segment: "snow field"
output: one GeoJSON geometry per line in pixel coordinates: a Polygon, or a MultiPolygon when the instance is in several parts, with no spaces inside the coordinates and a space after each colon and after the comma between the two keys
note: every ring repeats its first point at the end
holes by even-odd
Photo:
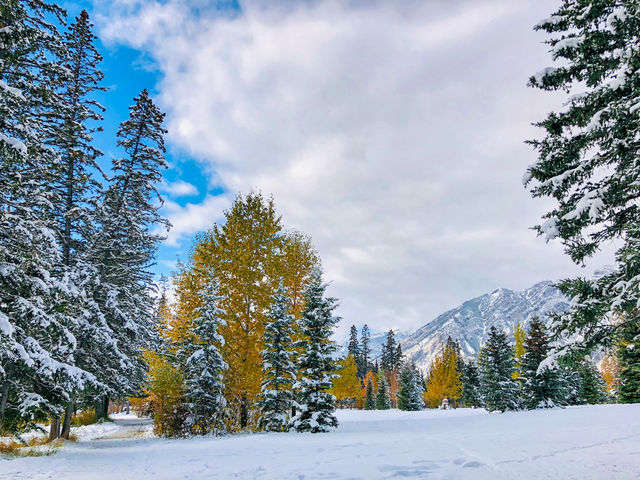
{"type": "Polygon", "coordinates": [[[54,456],[32,458],[0,459],[0,479],[8,480],[64,478],[68,480],[125,479],[191,480],[200,479],[384,479],[401,478],[498,480],[503,479],[640,479],[640,404],[587,406],[559,409],[487,414],[484,410],[459,409],[450,411],[430,410],[416,412],[386,411],[337,411],[341,425],[336,431],[324,434],[275,433],[181,439],[141,438],[112,438],[82,441],[66,445],[54,456]]]}

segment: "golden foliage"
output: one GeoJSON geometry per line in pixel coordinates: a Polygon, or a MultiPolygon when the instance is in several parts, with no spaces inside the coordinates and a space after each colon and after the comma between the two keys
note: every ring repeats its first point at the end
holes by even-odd
{"type": "Polygon", "coordinates": [[[460,378],[460,373],[457,369],[457,364],[458,356],[454,348],[446,345],[441,354],[436,357],[431,365],[427,380],[427,391],[422,395],[428,408],[437,408],[445,397],[451,401],[460,398],[462,391],[462,386],[460,378]]]}
{"type": "Polygon", "coordinates": [[[234,429],[252,426],[251,408],[259,397],[263,375],[261,364],[261,352],[264,348],[263,336],[267,313],[271,305],[271,297],[282,278],[292,300],[291,312],[299,319],[304,306],[303,290],[313,268],[320,261],[308,238],[301,234],[284,232],[272,199],[265,200],[260,194],[252,193],[246,196],[238,196],[231,208],[225,214],[225,223],[215,226],[197,239],[188,264],[183,266],[174,281],[177,298],[174,317],[167,334],[174,343],[179,343],[192,333],[192,322],[196,315],[195,310],[200,306],[198,294],[205,279],[212,269],[219,281],[219,293],[223,298],[220,306],[224,311],[220,332],[226,342],[219,349],[228,367],[224,374],[225,394],[231,411],[235,413],[229,426],[234,429]]]}
{"type": "Polygon", "coordinates": [[[163,356],[145,349],[143,356],[149,367],[147,381],[148,385],[144,389],[152,406],[154,422],[154,432],[159,435],[178,435],[182,433],[184,409],[182,403],[184,388],[184,381],[182,372],[174,366],[163,356]]]}
{"type": "Polygon", "coordinates": [[[357,399],[360,394],[361,386],[360,380],[357,377],[357,367],[354,358],[350,354],[347,358],[339,362],[339,370],[333,380],[333,385],[329,392],[332,394],[341,402],[351,401],[357,399]]]}
{"type": "Polygon", "coordinates": [[[600,367],[600,372],[606,384],[606,388],[607,392],[612,393],[617,390],[619,382],[620,370],[620,365],[618,360],[615,355],[606,355],[603,360],[600,367]]]}
{"type": "Polygon", "coordinates": [[[521,360],[525,352],[524,343],[526,336],[526,331],[523,325],[519,321],[514,327],[514,334],[515,344],[514,348],[515,358],[515,367],[511,377],[514,379],[518,379],[521,375],[521,360]]]}
{"type": "Polygon", "coordinates": [[[95,413],[95,409],[88,409],[82,411],[78,413],[73,414],[72,419],[72,426],[76,427],[81,426],[89,425],[95,423],[96,423],[95,413]]]}

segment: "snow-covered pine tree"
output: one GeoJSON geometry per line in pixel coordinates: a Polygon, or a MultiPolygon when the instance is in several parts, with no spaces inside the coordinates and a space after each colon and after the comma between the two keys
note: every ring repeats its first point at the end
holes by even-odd
{"type": "Polygon", "coordinates": [[[620,339],[618,347],[618,356],[620,367],[620,373],[619,386],[617,392],[619,400],[623,403],[640,403],[640,323],[628,322],[624,329],[620,331],[620,339]]]}
{"type": "Polygon", "coordinates": [[[56,279],[52,274],[60,263],[60,248],[53,231],[47,221],[51,214],[51,199],[47,195],[48,167],[56,161],[56,153],[47,144],[49,124],[47,119],[64,105],[56,91],[56,79],[66,76],[56,61],[65,54],[63,40],[56,27],[44,18],[51,16],[54,21],[64,22],[64,11],[60,8],[42,0],[5,2],[0,9],[0,132],[0,350],[0,429],[9,431],[32,421],[36,413],[44,412],[57,416],[68,399],[67,392],[92,380],[91,376],[73,365],[76,342],[58,308],[71,292],[66,282],[56,279]]]}
{"type": "Polygon", "coordinates": [[[348,345],[348,354],[352,356],[356,363],[358,371],[357,375],[361,380],[367,372],[361,372],[361,363],[360,359],[361,355],[360,345],[358,339],[358,331],[355,325],[352,325],[350,329],[350,333],[348,345]]]}
{"type": "MultiPolygon", "coordinates": [[[[110,331],[104,332],[104,324],[100,321],[89,322],[96,319],[95,314],[87,313],[93,309],[86,304],[88,296],[83,287],[97,281],[94,277],[97,273],[84,257],[95,223],[95,207],[101,186],[94,174],[102,172],[96,160],[102,153],[92,145],[92,134],[99,129],[97,122],[101,121],[103,109],[94,98],[94,92],[107,90],[99,85],[104,76],[97,66],[102,58],[95,48],[91,22],[87,13],[84,9],[69,27],[64,37],[66,56],[60,63],[66,75],[58,79],[60,103],[59,112],[53,115],[49,142],[59,152],[59,156],[49,168],[50,179],[48,183],[55,231],[62,249],[62,261],[56,275],[65,277],[74,283],[74,301],[67,302],[64,309],[78,344],[79,353],[76,357],[76,365],[96,374],[96,354],[100,357],[104,355],[97,346],[96,339],[111,337],[110,331]]],[[[67,405],[61,436],[68,439],[77,392],[70,392],[71,398],[67,405]]]]}
{"type": "Polygon", "coordinates": [[[361,330],[360,353],[358,368],[361,373],[363,379],[366,374],[371,368],[371,362],[370,331],[368,325],[365,324],[361,330]]]}
{"type": "Polygon", "coordinates": [[[520,379],[522,387],[521,392],[523,406],[530,409],[544,407],[552,407],[556,405],[566,403],[565,392],[559,371],[556,367],[540,366],[547,357],[550,342],[547,336],[545,326],[536,316],[529,325],[529,330],[523,344],[524,352],[520,361],[520,379]]]}
{"type": "Polygon", "coordinates": [[[421,376],[414,363],[405,363],[400,373],[399,386],[399,390],[397,394],[397,404],[399,410],[414,411],[421,410],[424,406],[424,401],[422,397],[423,389],[421,376]]]}
{"type": "Polygon", "coordinates": [[[605,384],[603,379],[594,363],[588,358],[577,360],[576,366],[580,381],[579,386],[579,395],[580,403],[597,404],[605,402],[606,400],[605,384]]]}
{"type": "Polygon", "coordinates": [[[397,345],[394,336],[393,330],[389,330],[387,333],[385,342],[382,347],[381,360],[381,365],[382,369],[386,372],[391,372],[397,368],[396,361],[396,351],[397,345]]]}
{"type": "Polygon", "coordinates": [[[89,250],[91,264],[96,266],[100,276],[100,284],[95,286],[94,298],[105,323],[113,333],[113,341],[119,349],[119,355],[104,355],[99,378],[108,385],[96,402],[97,412],[107,415],[102,406],[108,395],[127,395],[137,391],[143,380],[145,368],[139,353],[142,347],[152,348],[157,341],[157,330],[154,325],[153,292],[155,286],[150,268],[153,264],[156,251],[162,236],[157,233],[159,228],[168,228],[170,224],[158,213],[163,201],[155,188],[162,178],[161,170],[166,169],[163,122],[164,114],[156,107],[145,88],[135,100],[135,104],[130,107],[130,118],[122,122],[118,131],[118,146],[124,150],[125,156],[113,160],[112,170],[114,175],[105,193],[102,205],[98,212],[98,227],[89,250]]]}
{"type": "Polygon", "coordinates": [[[366,388],[365,397],[364,410],[372,410],[376,409],[376,399],[373,382],[371,378],[368,378],[366,388]]]}
{"type": "Polygon", "coordinates": [[[385,375],[383,371],[379,371],[378,376],[378,387],[376,395],[375,404],[375,408],[378,410],[386,410],[391,408],[391,402],[389,394],[389,387],[385,375]]]}
{"type": "Polygon", "coordinates": [[[195,334],[197,339],[182,346],[187,357],[185,372],[185,395],[189,408],[189,415],[187,427],[195,434],[219,433],[224,430],[224,410],[227,403],[224,396],[223,371],[226,367],[219,350],[219,346],[224,344],[224,339],[219,332],[219,326],[224,323],[220,315],[224,313],[218,306],[222,298],[218,293],[219,289],[218,282],[213,273],[210,273],[199,295],[201,306],[197,309],[198,317],[193,320],[195,334]]]}
{"type": "Polygon", "coordinates": [[[480,406],[480,384],[478,368],[474,361],[463,362],[461,375],[462,391],[461,400],[465,406],[469,407],[472,406],[476,407],[480,406]]]}
{"type": "Polygon", "coordinates": [[[499,410],[503,412],[507,410],[514,410],[519,408],[519,383],[513,379],[514,365],[514,355],[513,348],[509,343],[505,334],[492,325],[485,345],[482,349],[483,354],[478,356],[478,363],[480,375],[480,390],[483,406],[490,411],[499,410]]]}
{"type": "Polygon", "coordinates": [[[317,266],[312,273],[311,279],[305,291],[306,306],[299,322],[300,331],[302,338],[296,345],[301,351],[298,362],[299,378],[295,386],[298,391],[298,400],[299,414],[290,420],[295,430],[300,432],[309,431],[314,433],[327,431],[338,426],[338,419],[334,416],[335,406],[335,397],[327,392],[332,386],[331,380],[336,367],[336,361],[331,357],[336,348],[335,344],[330,339],[333,328],[340,319],[331,315],[337,304],[337,299],[330,297],[325,297],[326,284],[323,283],[321,271],[317,266]]]}
{"type": "Polygon", "coordinates": [[[596,347],[612,348],[627,324],[638,324],[637,306],[640,295],[640,244],[639,240],[640,206],[637,201],[640,176],[640,156],[637,151],[640,127],[640,4],[634,1],[584,2],[564,0],[553,15],[539,23],[535,28],[547,32],[552,58],[559,64],[544,69],[529,80],[531,85],[547,91],[565,90],[570,96],[565,109],[551,113],[537,125],[544,130],[544,138],[530,142],[537,150],[538,160],[527,169],[524,180],[535,197],[553,197],[557,203],[537,229],[548,240],[559,238],[574,262],[581,264],[604,244],[618,240],[617,269],[596,279],[576,279],[563,281],[559,286],[560,290],[572,299],[571,308],[554,323],[552,331],[562,346],[553,355],[560,356],[573,350],[579,355],[587,354],[596,347]],[[624,321],[620,323],[610,321],[610,314],[623,314],[624,321]]]}
{"type": "Polygon", "coordinates": [[[295,350],[293,348],[294,325],[295,317],[289,311],[291,300],[287,295],[287,290],[282,279],[278,288],[272,297],[272,306],[267,315],[268,321],[265,327],[264,339],[265,347],[262,353],[262,362],[264,377],[262,384],[262,397],[257,406],[260,411],[260,417],[258,423],[259,428],[269,431],[279,432],[286,431],[290,428],[289,417],[294,399],[293,385],[296,378],[296,367],[294,361],[295,350]]]}

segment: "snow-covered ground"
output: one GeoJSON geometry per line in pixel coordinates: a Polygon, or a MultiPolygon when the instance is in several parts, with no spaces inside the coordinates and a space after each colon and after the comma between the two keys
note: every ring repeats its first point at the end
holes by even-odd
{"type": "MultiPolygon", "coordinates": [[[[0,480],[43,479],[87,480],[100,479],[164,479],[168,480],[223,479],[350,479],[417,478],[440,479],[612,479],[640,479],[640,404],[590,406],[538,411],[489,414],[481,410],[401,412],[397,411],[338,411],[341,424],[337,431],[326,434],[262,434],[180,440],[149,438],[112,432],[103,439],[85,440],[66,445],[56,454],[48,457],[0,459],[0,480]]],[[[120,424],[112,427],[124,433],[136,427],[119,420],[120,424]]]]}

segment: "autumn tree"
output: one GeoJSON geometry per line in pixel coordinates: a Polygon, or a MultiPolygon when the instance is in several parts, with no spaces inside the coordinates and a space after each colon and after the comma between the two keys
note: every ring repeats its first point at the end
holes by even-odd
{"type": "Polygon", "coordinates": [[[195,310],[200,306],[197,294],[208,271],[213,268],[219,280],[219,293],[224,299],[219,306],[226,312],[222,317],[225,323],[220,332],[225,341],[220,351],[227,366],[224,378],[226,396],[229,403],[231,430],[256,426],[257,418],[256,404],[261,395],[261,385],[264,378],[261,353],[264,349],[264,334],[273,295],[282,279],[291,301],[290,312],[299,321],[305,306],[304,290],[313,268],[320,261],[307,236],[284,231],[281,218],[276,211],[273,199],[265,199],[260,193],[251,193],[245,196],[239,195],[225,215],[225,220],[199,237],[188,262],[182,267],[176,282],[178,303],[176,307],[176,335],[188,334],[195,310]]]}
{"type": "Polygon", "coordinates": [[[354,358],[351,354],[338,363],[338,369],[336,377],[333,380],[333,385],[330,391],[336,398],[336,400],[344,405],[354,406],[361,390],[361,383],[357,375],[357,366],[354,358]]]}
{"type": "Polygon", "coordinates": [[[462,384],[460,378],[461,372],[458,371],[458,364],[459,354],[455,342],[449,341],[443,349],[440,355],[436,356],[431,366],[427,379],[427,390],[424,395],[425,403],[432,408],[437,407],[445,397],[452,405],[455,400],[460,398],[462,393],[462,384]]]}
{"type": "Polygon", "coordinates": [[[514,351],[515,361],[514,368],[513,379],[516,380],[521,377],[522,358],[525,353],[524,343],[526,335],[526,331],[523,325],[519,322],[514,325],[514,351]]]}

